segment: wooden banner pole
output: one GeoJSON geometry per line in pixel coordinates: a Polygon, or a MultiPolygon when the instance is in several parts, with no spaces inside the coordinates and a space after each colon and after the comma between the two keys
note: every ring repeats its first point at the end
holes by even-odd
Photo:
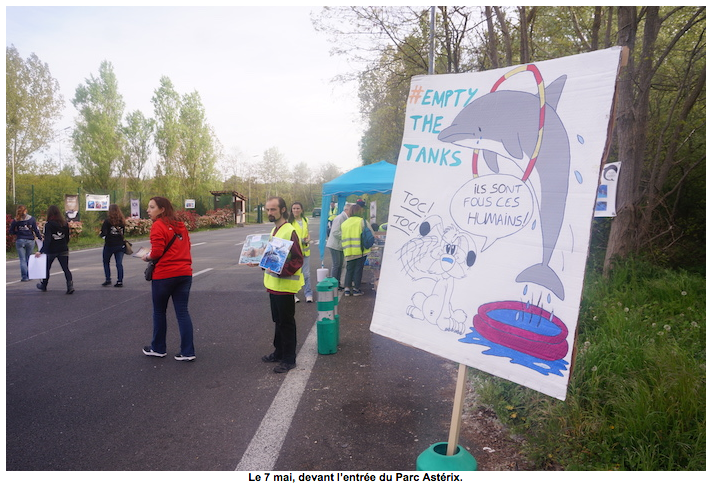
{"type": "Polygon", "coordinates": [[[459,366],[457,383],[453,407],[447,453],[448,456],[454,455],[457,451],[461,426],[462,414],[464,400],[466,379],[467,375],[467,366],[464,364],[460,364],[459,366]]]}

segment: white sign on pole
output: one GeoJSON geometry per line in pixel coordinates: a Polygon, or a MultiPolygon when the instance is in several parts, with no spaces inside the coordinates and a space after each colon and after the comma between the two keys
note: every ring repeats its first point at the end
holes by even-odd
{"type": "Polygon", "coordinates": [[[621,51],[618,47],[544,62],[475,73],[413,77],[407,102],[406,121],[389,210],[388,232],[371,330],[381,335],[507,379],[558,398],[566,396],[599,173],[607,142],[621,51]]]}
{"type": "Polygon", "coordinates": [[[107,211],[110,203],[110,195],[98,195],[86,194],[86,211],[107,211]]]}
{"type": "Polygon", "coordinates": [[[616,204],[617,186],[621,163],[619,162],[605,164],[601,172],[600,180],[595,208],[594,217],[614,217],[617,215],[616,210],[616,204]]]}

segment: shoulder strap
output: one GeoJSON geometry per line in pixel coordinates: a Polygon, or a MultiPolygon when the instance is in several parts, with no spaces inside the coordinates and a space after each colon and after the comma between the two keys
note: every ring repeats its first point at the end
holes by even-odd
{"type": "Polygon", "coordinates": [[[154,263],[157,263],[160,259],[162,257],[165,255],[178,236],[178,234],[174,232],[174,236],[165,248],[163,253],[161,256],[154,260],[154,263]]]}

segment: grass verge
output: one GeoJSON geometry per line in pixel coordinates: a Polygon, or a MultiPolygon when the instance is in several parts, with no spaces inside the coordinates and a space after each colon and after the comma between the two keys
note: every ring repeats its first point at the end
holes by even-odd
{"type": "Polygon", "coordinates": [[[608,279],[599,275],[587,277],[581,308],[575,359],[566,401],[562,402],[521,386],[478,371],[471,372],[480,403],[491,407],[511,430],[527,439],[525,452],[538,469],[562,468],[572,470],[706,470],[706,281],[704,276],[659,268],[631,260],[619,265],[608,279]]]}

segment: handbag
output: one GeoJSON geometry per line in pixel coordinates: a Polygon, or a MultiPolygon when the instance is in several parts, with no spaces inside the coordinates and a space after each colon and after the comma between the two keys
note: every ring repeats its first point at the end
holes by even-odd
{"type": "Polygon", "coordinates": [[[124,245],[124,253],[128,255],[130,255],[133,253],[132,244],[127,240],[125,240],[123,241],[124,245]]]}
{"type": "Polygon", "coordinates": [[[146,268],[144,272],[145,279],[148,281],[152,281],[152,277],[156,264],[160,259],[169,249],[175,240],[178,236],[178,234],[175,234],[169,243],[165,248],[162,256],[154,260],[149,261],[146,268]]]}

